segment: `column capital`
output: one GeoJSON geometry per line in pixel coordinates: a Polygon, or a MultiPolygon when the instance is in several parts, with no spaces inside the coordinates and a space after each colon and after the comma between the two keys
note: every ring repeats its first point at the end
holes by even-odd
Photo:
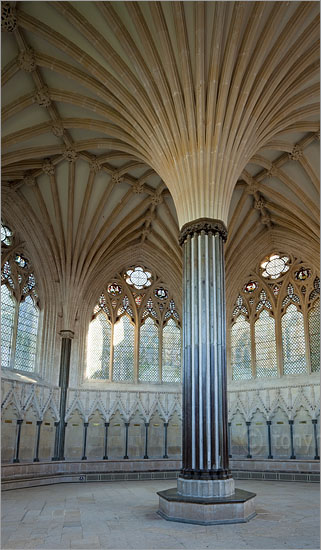
{"type": "Polygon", "coordinates": [[[74,337],[74,332],[70,330],[61,330],[59,333],[59,334],[62,338],[73,339],[74,337]]]}
{"type": "Polygon", "coordinates": [[[227,236],[227,229],[223,221],[217,219],[207,218],[200,218],[187,223],[182,227],[180,232],[179,239],[179,244],[182,246],[188,236],[193,236],[199,234],[204,231],[207,234],[219,234],[225,243],[227,236]]]}

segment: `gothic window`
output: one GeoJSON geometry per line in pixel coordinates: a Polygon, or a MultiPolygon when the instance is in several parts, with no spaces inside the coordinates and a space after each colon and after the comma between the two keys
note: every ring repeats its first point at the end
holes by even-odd
{"type": "Polygon", "coordinates": [[[34,371],[35,366],[38,330],[39,312],[37,305],[38,299],[35,277],[31,270],[31,263],[18,249],[15,237],[10,229],[2,224],[1,233],[3,252],[6,256],[1,275],[1,367],[12,368],[28,372],[34,371]]]}
{"type": "Polygon", "coordinates": [[[313,308],[310,310],[308,318],[309,322],[309,336],[311,359],[311,372],[320,372],[320,300],[318,299],[315,303],[313,308]]]}
{"type": "Polygon", "coordinates": [[[276,351],[275,328],[275,321],[265,309],[260,314],[254,325],[255,329],[255,346],[256,368],[256,377],[268,377],[277,376],[277,362],[276,351]]]}
{"type": "Polygon", "coordinates": [[[158,328],[154,322],[149,316],[140,327],[139,356],[139,381],[156,382],[159,380],[159,345],[158,328]]]}
{"type": "Polygon", "coordinates": [[[162,382],[180,382],[181,378],[181,332],[179,327],[178,327],[173,319],[169,319],[169,320],[163,329],[162,361],[162,382]]]}
{"type": "Polygon", "coordinates": [[[1,285],[1,363],[2,367],[10,367],[11,348],[13,335],[15,312],[15,303],[10,291],[6,285],[1,285]]]}
{"type": "Polygon", "coordinates": [[[135,266],[115,276],[106,286],[93,311],[93,317],[88,329],[86,373],[86,378],[101,380],[158,383],[162,382],[177,383],[181,381],[181,366],[180,362],[181,346],[180,317],[173,297],[160,278],[143,266],[135,266]]]}
{"type": "Polygon", "coordinates": [[[236,296],[235,302],[230,311],[231,367],[233,380],[251,378],[253,371],[253,376],[261,378],[308,373],[308,364],[311,364],[311,373],[320,371],[320,326],[319,311],[320,279],[316,271],[301,260],[291,255],[273,253],[265,258],[248,276],[236,296]]]}
{"type": "Polygon", "coordinates": [[[36,355],[36,351],[39,313],[38,310],[34,305],[33,300],[29,294],[24,300],[20,302],[18,315],[18,319],[15,354],[15,368],[30,372],[34,370],[36,355]]]}
{"type": "Polygon", "coordinates": [[[307,372],[305,356],[305,345],[304,322],[302,313],[298,311],[297,307],[294,304],[290,304],[287,309],[281,320],[282,326],[283,363],[283,374],[298,374],[307,372]]]}
{"type": "Polygon", "coordinates": [[[87,377],[93,379],[101,379],[105,380],[109,379],[110,350],[111,344],[111,325],[104,311],[99,311],[95,318],[91,322],[89,326],[87,350],[87,377]]]}
{"type": "Polygon", "coordinates": [[[125,314],[114,324],[114,332],[113,347],[114,351],[113,374],[113,381],[132,381],[134,374],[134,338],[135,328],[127,314],[125,314]]]}
{"type": "Polygon", "coordinates": [[[233,378],[233,380],[249,379],[252,378],[251,359],[251,337],[250,324],[241,313],[237,318],[231,329],[231,363],[233,378]]]}

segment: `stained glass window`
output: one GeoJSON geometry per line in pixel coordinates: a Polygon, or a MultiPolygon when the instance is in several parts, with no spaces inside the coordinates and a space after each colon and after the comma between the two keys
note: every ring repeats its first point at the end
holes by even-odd
{"type": "Polygon", "coordinates": [[[6,285],[1,285],[1,367],[10,367],[11,350],[13,331],[14,326],[15,304],[12,297],[10,292],[6,285]]]}
{"type": "Polygon", "coordinates": [[[162,365],[162,382],[181,382],[181,331],[173,319],[170,319],[163,329],[162,365]]]}
{"type": "Polygon", "coordinates": [[[135,329],[128,316],[124,315],[114,324],[114,339],[113,344],[114,350],[113,373],[113,381],[129,380],[133,380],[134,368],[134,335],[135,329]]]}
{"type": "Polygon", "coordinates": [[[320,300],[317,300],[313,308],[309,313],[308,319],[309,331],[310,350],[311,356],[311,372],[320,372],[320,300]]]}
{"type": "Polygon", "coordinates": [[[1,225],[1,243],[7,246],[10,246],[12,242],[12,231],[6,226],[2,224],[1,225]]]}
{"type": "Polygon", "coordinates": [[[143,267],[139,266],[138,266],[133,269],[127,270],[127,274],[126,281],[129,285],[133,285],[138,290],[142,289],[151,285],[151,273],[147,271],[145,271],[143,267]]]}
{"type": "Polygon", "coordinates": [[[106,314],[100,311],[90,324],[88,334],[87,357],[87,377],[93,379],[100,379],[104,380],[109,379],[110,349],[111,339],[111,325],[107,318],[106,314]]]}
{"type": "Polygon", "coordinates": [[[235,323],[233,324],[231,332],[231,363],[233,380],[249,379],[252,378],[251,359],[251,338],[250,323],[245,319],[243,315],[239,315],[235,323]]]}
{"type": "Polygon", "coordinates": [[[28,372],[32,372],[34,369],[36,354],[38,323],[39,313],[32,300],[31,296],[27,296],[24,301],[20,302],[19,308],[16,346],[15,355],[15,368],[28,372]]]}
{"type": "Polygon", "coordinates": [[[281,323],[282,325],[283,362],[283,370],[284,374],[298,374],[307,372],[305,356],[305,341],[303,316],[301,312],[299,312],[294,304],[290,304],[287,309],[286,313],[283,315],[281,323]]]}
{"type": "Polygon", "coordinates": [[[287,264],[289,261],[289,257],[285,256],[281,257],[276,254],[272,254],[269,258],[261,263],[262,272],[262,276],[266,278],[275,279],[279,278],[283,274],[289,270],[289,266],[287,264]]]}
{"type": "Polygon", "coordinates": [[[254,325],[255,331],[255,343],[256,365],[256,377],[270,377],[277,376],[277,361],[276,352],[275,329],[275,321],[266,310],[263,310],[254,325]]]}
{"type": "Polygon", "coordinates": [[[159,345],[158,328],[150,317],[148,317],[140,328],[139,360],[139,381],[156,382],[159,380],[159,345]]]}

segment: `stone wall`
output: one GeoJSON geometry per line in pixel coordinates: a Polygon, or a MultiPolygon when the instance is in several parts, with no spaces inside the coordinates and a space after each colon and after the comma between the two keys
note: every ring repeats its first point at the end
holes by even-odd
{"type": "MultiPolygon", "coordinates": [[[[172,389],[159,386],[159,390],[143,391],[124,389],[99,390],[98,389],[69,389],[66,416],[65,460],[80,460],[83,454],[84,424],[88,422],[86,456],[88,460],[103,459],[107,423],[108,459],[122,459],[125,453],[125,430],[128,423],[128,455],[130,459],[144,458],[146,430],[148,441],[147,452],[150,459],[162,458],[179,459],[181,454],[181,428],[182,404],[180,388],[172,389]],[[165,435],[167,431],[167,448],[165,448],[165,435]]],[[[319,438],[320,410],[319,385],[312,377],[308,382],[292,377],[291,380],[268,381],[246,389],[240,385],[236,388],[230,385],[228,393],[229,407],[230,456],[243,458],[248,456],[248,443],[250,443],[250,455],[254,458],[267,458],[269,453],[267,422],[271,422],[271,450],[274,458],[289,459],[291,455],[291,425],[292,421],[294,453],[297,459],[312,459],[319,454],[319,438]]],[[[37,383],[29,383],[2,378],[2,462],[12,462],[16,452],[18,426],[17,421],[22,419],[19,457],[21,462],[32,461],[35,455],[37,423],[41,422],[40,429],[39,461],[51,460],[55,436],[55,424],[59,419],[59,388],[37,383]]]]}

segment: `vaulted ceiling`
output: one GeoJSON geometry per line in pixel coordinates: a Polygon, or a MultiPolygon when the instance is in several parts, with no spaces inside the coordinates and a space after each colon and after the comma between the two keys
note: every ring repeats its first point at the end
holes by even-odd
{"type": "MultiPolygon", "coordinates": [[[[170,265],[176,281],[181,277],[181,253],[177,240],[179,228],[183,223],[201,216],[217,217],[227,222],[229,234],[226,250],[227,272],[241,262],[247,268],[249,249],[259,254],[268,246],[273,249],[286,245],[310,250],[317,255],[319,227],[319,2],[41,2],[2,2],[2,153],[3,212],[8,221],[19,224],[19,212],[30,220],[51,257],[55,279],[67,278],[73,284],[93,280],[94,274],[105,269],[118,269],[116,258],[142,255],[167,272],[170,265]]],[[[28,232],[28,223],[20,226],[28,232]]]]}

